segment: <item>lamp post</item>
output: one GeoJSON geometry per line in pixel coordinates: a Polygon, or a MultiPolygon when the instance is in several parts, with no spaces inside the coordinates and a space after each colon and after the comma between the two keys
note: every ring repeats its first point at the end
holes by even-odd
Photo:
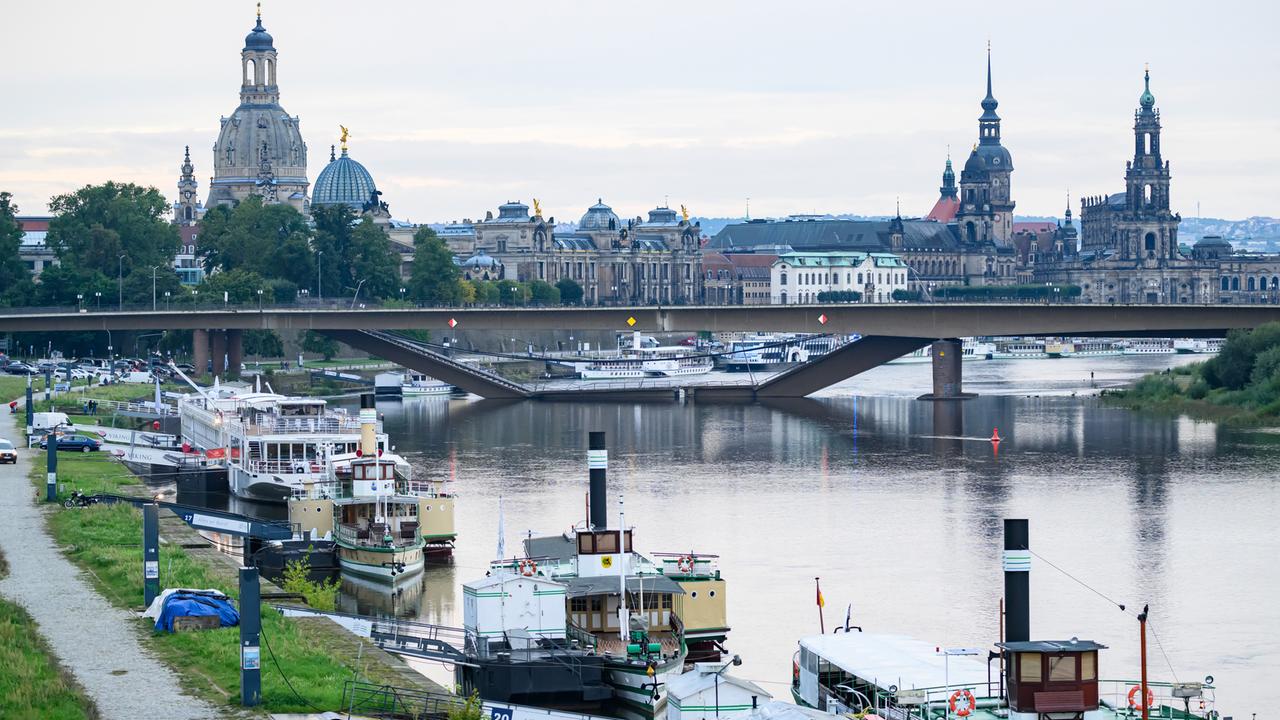
{"type": "Polygon", "coordinates": [[[402,303],[403,303],[406,290],[406,288],[400,286],[399,291],[399,298],[402,303]]]}
{"type": "Polygon", "coordinates": [[[262,289],[258,289],[256,292],[257,293],[259,309],[261,313],[262,308],[263,298],[263,294],[264,294],[262,289]]]}
{"type": "Polygon", "coordinates": [[[166,299],[166,311],[170,311],[170,305],[171,291],[164,291],[164,295],[166,299]]]}
{"type": "Polygon", "coordinates": [[[156,280],[156,272],[159,266],[159,265],[155,266],[151,266],[152,271],[153,287],[153,313],[157,308],[156,280]]]}
{"type": "Polygon", "coordinates": [[[323,300],[322,287],[322,274],[321,270],[322,264],[323,251],[317,251],[317,299],[321,301],[323,300]]]}
{"type": "Polygon", "coordinates": [[[80,313],[83,309],[83,294],[79,293],[76,295],[77,299],[77,309],[80,313]]]}
{"type": "Polygon", "coordinates": [[[198,307],[199,293],[199,289],[193,289],[193,306],[198,307]]]}
{"type": "Polygon", "coordinates": [[[100,311],[101,303],[101,299],[102,293],[99,291],[95,291],[94,296],[95,294],[96,309],[100,311]]]}
{"type": "Polygon", "coordinates": [[[123,304],[123,286],[122,282],[123,274],[123,260],[128,254],[120,254],[118,257],[118,310],[122,310],[123,304]]]}
{"type": "Polygon", "coordinates": [[[351,305],[350,309],[354,310],[358,297],[361,288],[366,281],[365,279],[361,279],[356,286],[351,305]]]}

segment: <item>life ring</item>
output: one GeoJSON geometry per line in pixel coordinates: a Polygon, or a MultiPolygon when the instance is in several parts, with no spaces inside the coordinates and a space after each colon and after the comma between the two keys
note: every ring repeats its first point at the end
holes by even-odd
{"type": "Polygon", "coordinates": [[[976,708],[976,701],[971,691],[967,689],[955,691],[949,698],[949,705],[950,711],[959,717],[965,717],[971,714],[976,708]],[[964,702],[962,705],[957,702],[963,698],[964,702]]]}
{"type": "MultiPolygon", "coordinates": [[[[1141,692],[1141,685],[1136,685],[1131,687],[1128,693],[1128,704],[1130,709],[1139,710],[1138,700],[1136,696],[1141,692]]],[[[1152,689],[1148,686],[1146,696],[1146,703],[1145,707],[1150,708],[1154,706],[1155,700],[1154,693],[1152,689]]]]}
{"type": "Polygon", "coordinates": [[[537,571],[537,564],[533,560],[525,558],[519,561],[518,567],[520,574],[526,577],[532,577],[537,571]]]}
{"type": "Polygon", "coordinates": [[[691,574],[694,568],[695,561],[693,555],[683,555],[677,561],[677,569],[682,573],[687,574],[691,574]]]}

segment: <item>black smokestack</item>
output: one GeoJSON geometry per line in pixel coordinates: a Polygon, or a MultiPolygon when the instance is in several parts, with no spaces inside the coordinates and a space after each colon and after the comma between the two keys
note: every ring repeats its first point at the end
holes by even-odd
{"type": "Polygon", "coordinates": [[[606,434],[602,431],[591,431],[589,435],[589,475],[590,523],[593,529],[600,530],[607,528],[607,463],[606,434]]]}
{"type": "Polygon", "coordinates": [[[1026,519],[1004,519],[1004,555],[1003,559],[1005,598],[1005,642],[1024,642],[1030,640],[1029,617],[1029,580],[1030,562],[1028,522],[1026,519]]]}
{"type": "Polygon", "coordinates": [[[362,393],[360,396],[360,409],[376,409],[375,395],[372,393],[362,393]]]}

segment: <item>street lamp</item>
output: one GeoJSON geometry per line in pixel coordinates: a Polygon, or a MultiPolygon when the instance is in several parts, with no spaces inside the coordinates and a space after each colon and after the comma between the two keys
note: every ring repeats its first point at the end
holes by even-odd
{"type": "Polygon", "coordinates": [[[400,301],[403,302],[404,300],[404,295],[406,291],[406,288],[400,286],[399,291],[400,301]]]}
{"type": "Polygon", "coordinates": [[[95,291],[94,296],[95,294],[96,309],[100,310],[101,304],[101,299],[102,293],[99,291],[95,291]]]}
{"type": "Polygon", "coordinates": [[[259,310],[262,311],[263,294],[263,290],[258,288],[257,293],[259,306],[259,310]]]}
{"type": "Polygon", "coordinates": [[[82,306],[83,302],[83,294],[79,293],[76,295],[77,299],[77,309],[79,313],[83,310],[82,306]]]}
{"type": "Polygon", "coordinates": [[[153,312],[157,309],[156,292],[156,270],[161,266],[157,265],[158,266],[151,266],[153,278],[153,312]]]}
{"type": "Polygon", "coordinates": [[[122,290],[123,266],[123,260],[128,254],[120,254],[118,257],[118,310],[122,310],[123,304],[122,305],[123,294],[122,290]]]}
{"type": "Polygon", "coordinates": [[[366,281],[365,279],[361,279],[356,286],[351,305],[350,309],[354,310],[358,297],[361,288],[366,281]]]}
{"type": "Polygon", "coordinates": [[[317,299],[321,301],[323,300],[322,287],[322,276],[321,272],[323,251],[317,251],[317,299]]]}
{"type": "Polygon", "coordinates": [[[170,311],[170,303],[171,291],[164,291],[164,295],[166,299],[166,311],[170,311]]]}

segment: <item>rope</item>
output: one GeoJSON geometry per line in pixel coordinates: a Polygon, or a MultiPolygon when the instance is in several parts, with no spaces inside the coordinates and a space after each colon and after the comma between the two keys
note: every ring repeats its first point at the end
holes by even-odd
{"type": "Polygon", "coordinates": [[[296,698],[317,713],[323,713],[327,711],[315,705],[301,695],[292,684],[280,665],[271,647],[264,627],[260,627],[259,632],[264,644],[267,648],[273,664],[287,686],[296,698]]]}
{"type": "Polygon", "coordinates": [[[1071,574],[1034,551],[1028,549],[1028,552],[1054,569],[1058,571],[1078,584],[1102,598],[1110,604],[1114,605],[1124,612],[1127,612],[1126,605],[1115,600],[1071,574]]]}
{"type": "Polygon", "coordinates": [[[1147,625],[1151,630],[1152,634],[1156,641],[1159,648],[1174,679],[1175,683],[1179,682],[1177,675],[1167,654],[1152,622],[1148,618],[1147,625]]]}

